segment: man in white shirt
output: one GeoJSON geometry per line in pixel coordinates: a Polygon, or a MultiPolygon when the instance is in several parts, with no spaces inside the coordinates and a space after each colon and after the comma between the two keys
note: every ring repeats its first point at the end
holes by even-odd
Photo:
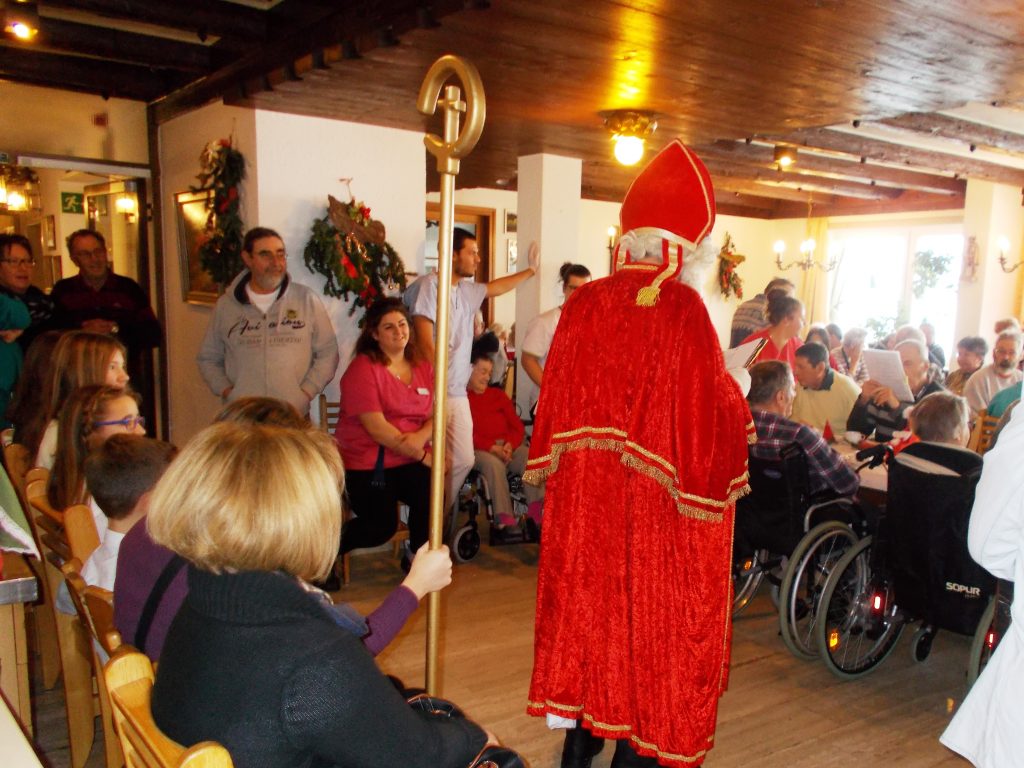
{"type": "MultiPolygon", "coordinates": [[[[450,294],[449,347],[447,386],[448,423],[447,428],[447,449],[452,462],[448,491],[448,504],[453,503],[466,476],[472,468],[475,460],[472,440],[473,424],[467,398],[467,387],[472,367],[470,360],[473,340],[474,315],[485,299],[499,296],[512,290],[536,273],[539,262],[539,249],[535,242],[530,245],[527,269],[481,284],[472,281],[480,262],[479,250],[475,236],[465,229],[455,227],[453,241],[452,268],[452,289],[450,294]]],[[[434,272],[420,277],[406,289],[403,299],[412,316],[417,347],[424,358],[433,362],[435,350],[435,321],[437,313],[438,273],[434,272]]]]}
{"type": "Polygon", "coordinates": [[[1018,331],[1007,330],[1000,333],[993,349],[993,363],[978,370],[970,378],[964,388],[964,396],[967,400],[971,411],[972,419],[977,418],[979,412],[987,408],[990,401],[1000,391],[1021,381],[1022,374],[1017,367],[1021,357],[1022,347],[1022,336],[1018,331]]]}

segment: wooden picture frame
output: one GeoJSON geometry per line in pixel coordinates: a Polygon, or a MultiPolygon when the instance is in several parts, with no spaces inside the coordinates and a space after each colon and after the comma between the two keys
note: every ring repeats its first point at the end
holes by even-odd
{"type": "Polygon", "coordinates": [[[178,226],[181,280],[183,300],[188,303],[204,305],[214,305],[220,294],[220,288],[213,278],[201,265],[198,252],[202,237],[206,229],[207,213],[207,202],[212,196],[211,190],[202,192],[183,192],[175,194],[176,211],[178,226]]]}
{"type": "Polygon", "coordinates": [[[42,243],[45,250],[51,251],[56,249],[56,236],[55,215],[48,215],[43,217],[42,222],[42,243]]]}
{"type": "Polygon", "coordinates": [[[506,210],[504,218],[504,230],[505,234],[517,234],[517,214],[513,211],[506,210]]]}

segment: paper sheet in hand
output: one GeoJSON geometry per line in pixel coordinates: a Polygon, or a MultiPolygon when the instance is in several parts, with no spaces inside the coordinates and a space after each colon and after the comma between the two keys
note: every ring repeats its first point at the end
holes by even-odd
{"type": "Polygon", "coordinates": [[[882,385],[890,388],[897,399],[903,402],[913,402],[914,398],[906,378],[899,353],[891,350],[864,349],[862,352],[870,379],[882,385]]]}
{"type": "Polygon", "coordinates": [[[723,350],[724,363],[726,370],[734,370],[740,368],[747,368],[752,364],[761,350],[767,342],[767,338],[762,338],[742,344],[734,348],[723,350]]]}

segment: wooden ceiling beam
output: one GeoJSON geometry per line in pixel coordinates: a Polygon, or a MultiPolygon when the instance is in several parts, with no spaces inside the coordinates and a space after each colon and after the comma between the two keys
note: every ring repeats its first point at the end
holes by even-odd
{"type": "MultiPolygon", "coordinates": [[[[338,47],[345,41],[359,40],[358,51],[363,52],[382,42],[381,32],[386,30],[389,35],[398,35],[423,25],[422,0],[360,0],[328,12],[314,23],[295,29],[282,29],[273,44],[255,49],[252,53],[213,73],[203,80],[171,94],[154,104],[154,118],[161,123],[228,93],[237,93],[241,83],[265,76],[276,70],[288,70],[299,77],[315,63],[310,51],[342,50],[338,47]]],[[[436,0],[431,5],[431,23],[444,16],[464,9],[464,0],[436,0]]],[[[318,67],[329,65],[329,60],[322,58],[315,60],[318,67]]]]}
{"type": "Polygon", "coordinates": [[[919,169],[930,169],[954,173],[961,177],[969,177],[1024,188],[1024,171],[964,157],[911,147],[890,142],[860,137],[855,134],[821,128],[799,130],[780,136],[759,138],[800,148],[807,147],[846,154],[855,157],[863,157],[869,161],[902,165],[919,169]]]}
{"type": "MultiPolygon", "coordinates": [[[[806,192],[784,187],[772,187],[760,184],[750,179],[717,173],[709,167],[715,191],[721,190],[728,193],[739,193],[755,196],[765,197],[799,203],[806,208],[810,194],[806,192]]],[[[813,193],[813,199],[816,206],[819,202],[836,203],[840,198],[835,195],[813,193]]]]}
{"type": "Polygon", "coordinates": [[[899,196],[902,190],[894,188],[877,186],[857,181],[843,181],[818,176],[794,175],[786,171],[756,167],[752,168],[738,161],[725,162],[713,157],[702,157],[712,177],[728,177],[740,179],[771,188],[784,188],[801,192],[805,201],[809,193],[823,193],[845,197],[876,200],[893,199],[899,196]]]}
{"type": "MultiPolygon", "coordinates": [[[[934,194],[960,195],[965,191],[965,181],[951,177],[866,163],[849,157],[840,159],[807,152],[798,153],[797,162],[783,173],[793,175],[806,175],[833,179],[872,183],[878,186],[917,190],[934,194]]],[[[762,168],[776,169],[773,147],[739,141],[722,140],[710,145],[694,146],[698,156],[741,162],[762,168]]]]}
{"type": "Polygon", "coordinates": [[[0,76],[36,85],[99,94],[105,98],[114,97],[136,100],[149,101],[174,85],[167,78],[149,69],[79,57],[59,56],[31,51],[0,48],[0,76]]]}
{"type": "Polygon", "coordinates": [[[209,69],[211,61],[209,48],[198,43],[194,45],[159,37],[130,33],[119,30],[102,29],[89,25],[48,18],[41,23],[38,35],[30,44],[4,37],[0,38],[0,46],[26,51],[61,54],[195,73],[204,73],[209,69]]]}
{"type": "Polygon", "coordinates": [[[937,113],[910,113],[897,117],[885,119],[876,122],[892,127],[925,134],[929,136],[953,140],[974,146],[1010,153],[1024,154],[1024,134],[1015,133],[937,113]]]}
{"type": "Polygon", "coordinates": [[[45,7],[86,11],[105,18],[138,21],[189,32],[262,41],[268,37],[268,12],[233,3],[221,2],[217,0],[175,0],[171,2],[153,2],[149,0],[45,0],[45,7]]]}

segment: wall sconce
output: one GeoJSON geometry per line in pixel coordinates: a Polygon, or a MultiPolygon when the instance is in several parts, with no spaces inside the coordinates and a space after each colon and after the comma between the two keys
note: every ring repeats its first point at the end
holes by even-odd
{"type": "Polygon", "coordinates": [[[34,170],[28,167],[5,164],[0,164],[0,211],[17,212],[24,212],[30,209],[41,210],[41,203],[38,190],[38,177],[34,170]]]}
{"type": "Polygon", "coordinates": [[[788,264],[783,263],[782,256],[785,251],[785,242],[781,240],[776,241],[773,247],[776,258],[776,264],[779,270],[784,271],[796,267],[806,271],[814,267],[826,272],[833,271],[838,265],[838,261],[832,257],[827,264],[822,264],[814,260],[814,253],[817,246],[816,241],[812,238],[808,238],[801,243],[800,248],[801,258],[788,264]]]}
{"type": "Polygon", "coordinates": [[[774,149],[773,158],[780,170],[784,170],[796,163],[797,157],[797,149],[778,145],[774,149]]]}
{"type": "Polygon", "coordinates": [[[117,212],[127,215],[135,214],[137,206],[135,199],[126,193],[122,193],[117,199],[115,203],[115,208],[117,212]]]}
{"type": "Polygon", "coordinates": [[[1006,257],[1010,249],[1010,243],[1007,237],[1003,236],[998,238],[997,245],[999,251],[999,255],[998,259],[1001,267],[1004,272],[1009,273],[1013,272],[1024,262],[1019,261],[1011,267],[1007,269],[1007,261],[1006,257]]]}
{"type": "Polygon", "coordinates": [[[38,32],[39,22],[38,6],[36,0],[7,0],[3,9],[3,24],[4,32],[20,41],[27,42],[35,38],[38,32]]]}
{"type": "Polygon", "coordinates": [[[607,227],[607,234],[608,238],[607,247],[610,259],[613,255],[615,246],[619,233],[619,227],[614,225],[607,227]]]}
{"type": "Polygon", "coordinates": [[[615,143],[614,154],[619,163],[626,166],[635,165],[643,157],[646,139],[654,133],[657,127],[654,113],[650,112],[627,110],[615,110],[600,113],[605,122],[605,126],[612,134],[612,139],[615,143]]]}

